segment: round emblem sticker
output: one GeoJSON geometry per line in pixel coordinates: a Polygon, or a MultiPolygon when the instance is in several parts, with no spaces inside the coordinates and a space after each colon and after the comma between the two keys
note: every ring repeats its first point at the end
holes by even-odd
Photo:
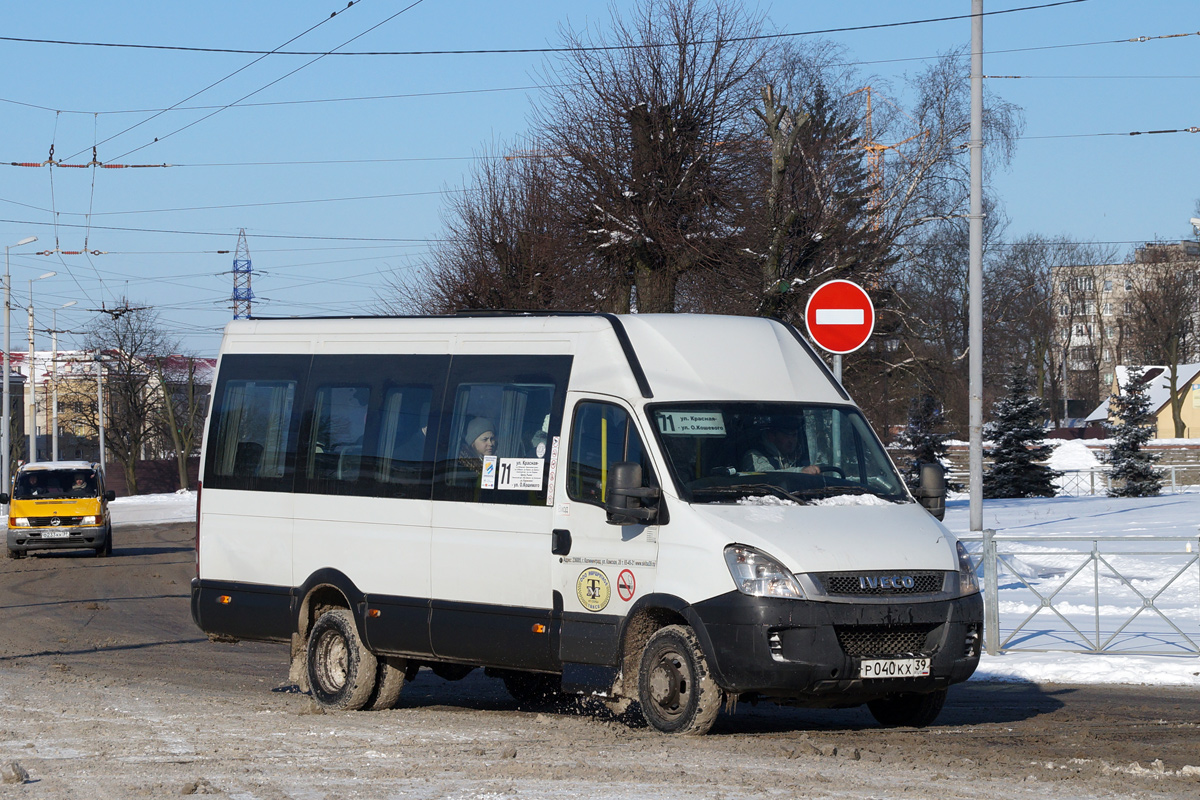
{"type": "Polygon", "coordinates": [[[610,598],[610,582],[604,572],[595,568],[589,568],[581,572],[577,580],[577,596],[582,606],[589,611],[598,612],[606,607],[610,598]]]}

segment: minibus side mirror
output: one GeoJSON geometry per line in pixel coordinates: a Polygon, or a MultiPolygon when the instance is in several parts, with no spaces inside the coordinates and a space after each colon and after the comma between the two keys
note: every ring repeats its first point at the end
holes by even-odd
{"type": "Polygon", "coordinates": [[[7,493],[0,493],[0,505],[10,505],[10,495],[7,493]]]}
{"type": "Polygon", "coordinates": [[[947,490],[945,476],[945,469],[940,463],[932,462],[922,462],[920,466],[918,487],[913,493],[920,504],[924,507],[937,519],[943,520],[945,515],[945,506],[947,490]]]}
{"type": "Polygon", "coordinates": [[[104,499],[111,502],[116,499],[115,490],[109,490],[104,493],[104,499]]]}
{"type": "Polygon", "coordinates": [[[617,525],[634,524],[651,524],[658,518],[658,507],[644,507],[642,500],[654,501],[660,497],[660,489],[644,486],[641,465],[631,462],[616,462],[610,466],[606,485],[605,502],[608,523],[617,525]]]}

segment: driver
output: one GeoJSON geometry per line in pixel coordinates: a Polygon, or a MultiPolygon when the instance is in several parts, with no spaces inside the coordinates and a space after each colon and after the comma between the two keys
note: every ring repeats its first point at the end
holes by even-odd
{"type": "Polygon", "coordinates": [[[809,474],[820,474],[820,469],[817,465],[807,464],[806,448],[801,447],[802,435],[800,420],[793,416],[775,416],[770,419],[757,447],[752,448],[744,454],[742,462],[742,472],[788,471],[809,474]]]}

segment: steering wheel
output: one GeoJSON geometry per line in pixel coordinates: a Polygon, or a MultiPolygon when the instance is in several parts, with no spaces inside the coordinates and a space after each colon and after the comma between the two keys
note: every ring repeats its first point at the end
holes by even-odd
{"type": "Polygon", "coordinates": [[[836,473],[840,478],[845,479],[845,473],[843,469],[837,466],[826,464],[818,464],[821,474],[832,473],[836,473]]]}

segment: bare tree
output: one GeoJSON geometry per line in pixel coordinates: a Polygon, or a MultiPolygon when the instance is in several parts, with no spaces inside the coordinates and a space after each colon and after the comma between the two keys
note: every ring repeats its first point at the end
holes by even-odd
{"type": "Polygon", "coordinates": [[[466,309],[606,309],[614,303],[609,287],[601,280],[589,279],[590,263],[575,246],[563,220],[560,182],[553,159],[545,158],[544,144],[526,140],[513,147],[498,146],[483,154],[464,188],[447,194],[448,207],[444,213],[444,234],[421,269],[392,281],[383,303],[393,311],[439,314],[466,309]]]}
{"type": "Polygon", "coordinates": [[[1134,281],[1132,296],[1135,313],[1132,318],[1134,345],[1145,362],[1165,365],[1169,372],[1172,416],[1176,438],[1184,438],[1186,430],[1182,417],[1183,398],[1178,391],[1178,367],[1195,356],[1199,342],[1196,321],[1200,304],[1200,263],[1180,248],[1147,248],[1138,259],[1145,265],[1134,281]]]}
{"type": "MultiPolygon", "coordinates": [[[[157,314],[149,307],[131,307],[127,301],[103,313],[83,332],[80,342],[81,348],[101,353],[103,366],[105,444],[108,452],[123,466],[128,494],[137,494],[136,464],[154,435],[154,421],[159,415],[162,394],[157,384],[153,359],[161,354],[173,352],[179,347],[158,325],[157,314]]],[[[98,436],[99,420],[96,399],[85,382],[73,381],[59,399],[83,426],[98,436]]]]}
{"type": "Polygon", "coordinates": [[[546,83],[553,85],[535,114],[535,124],[560,164],[567,210],[581,240],[587,242],[621,297],[615,310],[629,310],[634,292],[639,312],[675,312],[680,278],[728,256],[730,235],[736,231],[737,210],[729,200],[742,179],[746,149],[744,111],[751,98],[747,78],[762,57],[762,46],[752,38],[759,30],[759,20],[747,15],[740,4],[715,0],[642,0],[627,19],[614,15],[609,32],[562,32],[567,51],[548,71],[546,83]]]}
{"type": "Polygon", "coordinates": [[[197,451],[208,405],[211,379],[206,363],[194,357],[184,356],[160,357],[152,358],[159,389],[162,393],[157,422],[158,429],[172,443],[178,470],[180,489],[189,489],[188,461],[197,451]]]}

